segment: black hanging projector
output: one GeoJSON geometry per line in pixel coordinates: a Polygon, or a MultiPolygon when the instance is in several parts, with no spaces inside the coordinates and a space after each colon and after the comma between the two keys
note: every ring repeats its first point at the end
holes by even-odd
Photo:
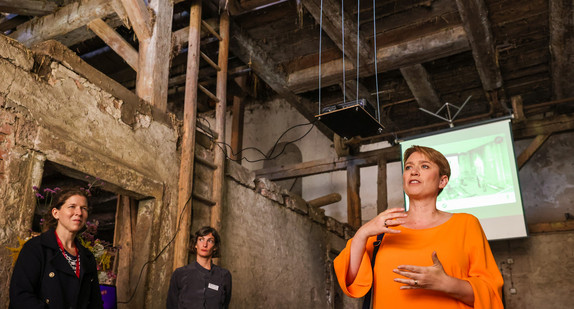
{"type": "Polygon", "coordinates": [[[320,121],[337,134],[341,136],[349,139],[356,136],[367,137],[381,134],[384,128],[380,123],[377,116],[375,108],[365,99],[346,101],[321,108],[321,114],[314,116],[320,121]]]}

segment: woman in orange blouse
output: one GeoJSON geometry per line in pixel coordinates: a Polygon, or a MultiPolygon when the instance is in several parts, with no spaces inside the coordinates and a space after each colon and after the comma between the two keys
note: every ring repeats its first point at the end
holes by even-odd
{"type": "Polygon", "coordinates": [[[477,308],[503,308],[500,295],[503,281],[479,222],[474,216],[467,214],[454,214],[441,211],[436,208],[436,202],[438,195],[447,184],[450,174],[450,167],[445,157],[439,152],[431,148],[419,146],[413,146],[405,151],[404,157],[403,188],[409,199],[410,210],[406,213],[403,208],[394,208],[384,211],[360,228],[334,262],[334,266],[340,286],[348,296],[356,298],[363,297],[373,286],[373,308],[477,308]],[[377,235],[385,233],[375,260],[374,268],[371,267],[371,258],[377,235]]]}

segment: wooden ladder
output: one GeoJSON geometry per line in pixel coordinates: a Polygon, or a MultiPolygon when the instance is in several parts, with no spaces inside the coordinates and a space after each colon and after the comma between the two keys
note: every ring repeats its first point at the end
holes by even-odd
{"type": "Polygon", "coordinates": [[[174,224],[180,226],[175,241],[173,269],[186,265],[188,261],[188,252],[192,221],[192,204],[197,201],[210,206],[210,225],[219,230],[221,219],[221,208],[223,193],[225,154],[219,147],[213,147],[214,158],[212,163],[206,156],[196,155],[196,130],[198,126],[210,134],[214,145],[225,140],[225,124],[228,50],[229,44],[229,15],[223,10],[220,17],[218,34],[207,22],[201,20],[202,0],[192,0],[190,10],[190,16],[188,60],[186,76],[186,80],[181,158],[178,188],[177,216],[174,224]],[[202,123],[197,122],[197,102],[198,90],[203,92],[216,103],[216,112],[215,127],[211,130],[206,130],[202,123]],[[213,172],[211,196],[194,189],[194,163],[205,167],[213,172]],[[198,83],[199,68],[200,58],[217,70],[217,80],[216,93],[214,94],[198,83]],[[200,36],[202,27],[219,41],[219,52],[217,64],[200,50],[200,36]]]}

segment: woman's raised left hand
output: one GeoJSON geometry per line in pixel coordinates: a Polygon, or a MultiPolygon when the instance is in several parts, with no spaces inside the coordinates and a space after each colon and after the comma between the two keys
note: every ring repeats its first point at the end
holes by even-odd
{"type": "Polygon", "coordinates": [[[441,290],[440,288],[444,286],[444,281],[452,277],[447,275],[438,257],[436,252],[433,252],[431,256],[434,265],[428,266],[400,265],[392,271],[407,278],[395,278],[394,281],[405,284],[399,288],[402,289],[420,289],[441,290]]]}
{"type": "Polygon", "coordinates": [[[428,266],[400,265],[392,271],[406,278],[395,278],[394,281],[405,284],[399,289],[426,289],[444,292],[452,297],[461,301],[470,306],[474,306],[474,294],[473,289],[469,281],[449,276],[445,271],[435,251],[431,256],[434,265],[428,266]]]}

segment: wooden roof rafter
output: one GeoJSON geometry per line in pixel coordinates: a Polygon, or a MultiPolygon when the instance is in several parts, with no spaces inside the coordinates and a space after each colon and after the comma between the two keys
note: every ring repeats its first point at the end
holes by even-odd
{"type": "Polygon", "coordinates": [[[126,61],[132,69],[137,72],[138,70],[138,57],[139,59],[138,51],[134,48],[120,35],[111,27],[101,19],[98,18],[93,20],[87,25],[89,29],[93,31],[99,37],[111,48],[126,61]]]}
{"type": "Polygon", "coordinates": [[[40,16],[52,13],[58,9],[58,5],[56,3],[43,0],[0,0],[0,12],[8,12],[21,15],[25,15],[40,16]]]}
{"type": "Polygon", "coordinates": [[[506,104],[507,99],[504,94],[503,83],[496,50],[486,7],[484,0],[456,0],[456,2],[463,25],[468,37],[476,67],[481,81],[490,103],[498,112],[508,112],[508,108],[506,104]]]}
{"type": "Polygon", "coordinates": [[[129,18],[131,24],[139,40],[142,41],[149,39],[152,35],[153,27],[152,18],[143,0],[121,0],[124,8],[129,18]]]}
{"type": "MultiPolygon", "coordinates": [[[[231,28],[235,30],[231,38],[231,43],[233,47],[234,54],[238,57],[245,63],[249,63],[254,72],[264,81],[280,96],[288,102],[310,122],[315,122],[315,117],[318,106],[317,104],[296,94],[287,87],[286,76],[278,72],[276,63],[269,59],[261,46],[252,38],[239,27],[231,22],[231,28]]],[[[334,133],[323,124],[318,122],[316,125],[321,132],[331,139],[334,133]]]]}
{"type": "MultiPolygon", "coordinates": [[[[551,64],[551,72],[553,83],[553,95],[556,100],[574,97],[574,34],[572,30],[574,27],[574,3],[571,1],[549,0],[549,4],[550,42],[551,64]]],[[[561,104],[560,107],[566,107],[566,104],[561,104]]]]}
{"type": "Polygon", "coordinates": [[[105,0],[80,0],[59,9],[51,14],[36,18],[18,26],[14,32],[9,35],[13,39],[17,40],[28,47],[41,42],[63,35],[86,25],[91,21],[97,18],[104,18],[115,13],[112,2],[105,0]]]}

